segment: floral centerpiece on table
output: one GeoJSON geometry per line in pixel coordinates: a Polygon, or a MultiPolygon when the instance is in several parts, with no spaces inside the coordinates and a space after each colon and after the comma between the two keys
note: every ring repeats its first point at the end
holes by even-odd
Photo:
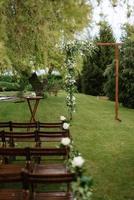
{"type": "Polygon", "coordinates": [[[33,92],[29,95],[32,97],[36,97],[36,93],[34,92],[33,92]]]}

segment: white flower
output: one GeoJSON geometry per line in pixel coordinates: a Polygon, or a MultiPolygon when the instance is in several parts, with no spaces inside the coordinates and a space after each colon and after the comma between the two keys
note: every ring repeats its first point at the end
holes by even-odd
{"type": "Polygon", "coordinates": [[[32,92],[31,95],[33,97],[37,96],[36,95],[35,92],[32,92]]]}
{"type": "Polygon", "coordinates": [[[63,121],[67,120],[66,119],[66,117],[62,116],[60,116],[60,120],[63,121]]]}
{"type": "Polygon", "coordinates": [[[33,65],[34,64],[32,60],[30,60],[30,65],[33,65]]]}
{"type": "Polygon", "coordinates": [[[82,167],[85,161],[81,156],[76,156],[78,157],[74,157],[72,161],[72,166],[75,167],[82,167]]]}
{"type": "Polygon", "coordinates": [[[66,137],[61,139],[61,144],[65,146],[69,146],[70,142],[71,142],[70,138],[66,137]]]}
{"type": "Polygon", "coordinates": [[[75,79],[71,79],[69,80],[71,83],[75,83],[77,81],[75,79]]]}
{"type": "Polygon", "coordinates": [[[74,102],[76,100],[75,96],[73,96],[72,99],[74,102]]]}
{"type": "Polygon", "coordinates": [[[63,124],[63,129],[69,129],[70,124],[66,123],[63,124]]]}

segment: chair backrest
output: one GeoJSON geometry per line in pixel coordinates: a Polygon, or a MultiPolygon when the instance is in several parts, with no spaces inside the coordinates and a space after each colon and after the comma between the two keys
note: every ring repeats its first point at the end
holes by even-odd
{"type": "Polygon", "coordinates": [[[62,130],[56,131],[58,130],[54,131],[55,130],[51,131],[53,130],[49,131],[36,131],[39,133],[37,133],[40,143],[45,142],[50,142],[61,141],[61,138],[65,137],[69,137],[70,139],[70,134],[68,130],[66,131],[67,130],[62,130]]]}
{"type": "Polygon", "coordinates": [[[5,142],[4,132],[2,131],[0,131],[0,147],[2,147],[6,146],[6,140],[5,142]]]}
{"type": "Polygon", "coordinates": [[[13,148],[5,147],[1,147],[0,150],[0,156],[3,162],[6,160],[3,158],[10,157],[18,156],[21,157],[25,157],[26,164],[30,164],[29,148],[13,148]]]}
{"type": "MultiPolygon", "coordinates": [[[[58,185],[63,183],[66,184],[66,192],[69,192],[70,190],[70,183],[74,181],[76,176],[75,173],[68,172],[63,174],[64,173],[54,174],[48,174],[50,175],[44,174],[38,174],[32,173],[28,171],[24,170],[22,173],[25,181],[24,186],[25,184],[25,188],[30,189],[30,187],[32,188],[32,192],[35,192],[35,186],[37,186],[37,184],[45,184],[45,186],[48,186],[48,184],[58,184],[56,185],[60,186],[58,185]]],[[[56,191],[56,189],[53,190],[56,191]]],[[[64,189],[65,191],[65,188],[64,189]]]]}
{"type": "Polygon", "coordinates": [[[30,200],[30,195],[29,191],[24,188],[25,185],[24,184],[25,182],[23,174],[19,176],[21,177],[20,178],[16,178],[16,174],[15,170],[13,171],[11,171],[13,172],[9,174],[7,173],[4,175],[0,176],[0,186],[1,184],[0,191],[0,200],[21,200],[19,199],[26,200],[30,200]],[[18,184],[20,185],[18,188],[18,184]]]}
{"type": "Polygon", "coordinates": [[[45,164],[49,159],[49,161],[51,160],[51,162],[56,159],[56,161],[58,161],[63,160],[61,161],[68,159],[69,155],[69,149],[67,148],[29,148],[30,153],[29,154],[29,159],[31,162],[32,158],[40,158],[40,159],[36,161],[38,162],[42,161],[42,163],[45,159],[45,164]],[[51,156],[51,159],[50,158],[51,156]]]}
{"type": "Polygon", "coordinates": [[[6,147],[2,148],[1,146],[0,151],[0,155],[7,156],[27,156],[27,148],[4,148],[6,147]]]}
{"type": "Polygon", "coordinates": [[[51,174],[47,175],[41,174],[36,174],[28,173],[28,182],[32,184],[37,183],[69,183],[73,181],[74,181],[75,177],[75,174],[71,173],[61,174],[55,174],[49,175],[51,174]]]}
{"type": "Polygon", "coordinates": [[[61,122],[50,122],[52,123],[46,122],[38,122],[38,130],[44,130],[53,129],[51,130],[55,129],[58,130],[62,130],[63,128],[63,123],[61,122]]]}
{"type": "Polygon", "coordinates": [[[10,131],[12,132],[6,131],[1,131],[1,135],[4,142],[5,140],[5,146],[15,146],[15,142],[33,142],[31,141],[35,142],[35,146],[38,146],[38,138],[37,131],[33,131],[29,132],[30,131],[22,132],[18,132],[10,131]],[[9,145],[6,144],[10,143],[9,144],[9,145]]]}
{"type": "Polygon", "coordinates": [[[11,125],[11,131],[19,131],[23,129],[24,131],[29,130],[29,132],[31,128],[33,131],[37,130],[38,126],[38,123],[36,122],[31,122],[33,123],[27,122],[23,123],[25,122],[12,122],[11,125]]]}
{"type": "Polygon", "coordinates": [[[5,129],[9,131],[11,130],[12,122],[10,121],[6,121],[8,122],[0,122],[0,131],[5,130],[5,129]]]}
{"type": "Polygon", "coordinates": [[[51,156],[58,155],[56,156],[60,155],[64,156],[68,155],[69,149],[65,148],[29,148],[30,150],[30,155],[33,156],[51,156]]]}

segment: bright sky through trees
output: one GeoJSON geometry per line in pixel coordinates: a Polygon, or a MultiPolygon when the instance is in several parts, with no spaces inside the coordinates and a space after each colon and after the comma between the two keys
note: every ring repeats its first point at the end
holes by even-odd
{"type": "MultiPolygon", "coordinates": [[[[91,28],[85,30],[82,35],[83,38],[87,37],[88,34],[92,34],[90,35],[93,36],[98,33],[98,28],[97,23],[98,25],[99,21],[104,19],[107,20],[112,27],[113,29],[113,31],[118,42],[120,41],[121,33],[121,28],[124,23],[128,22],[132,24],[134,24],[134,15],[132,12],[131,15],[128,19],[127,15],[128,13],[127,8],[127,4],[123,4],[123,3],[115,7],[112,7],[112,6],[109,1],[110,0],[103,0],[101,4],[98,6],[97,7],[97,2],[93,1],[92,2],[94,6],[93,17],[92,29],[89,29],[91,28]]],[[[134,5],[134,0],[129,0],[129,3],[132,7],[133,9],[134,5]]]]}

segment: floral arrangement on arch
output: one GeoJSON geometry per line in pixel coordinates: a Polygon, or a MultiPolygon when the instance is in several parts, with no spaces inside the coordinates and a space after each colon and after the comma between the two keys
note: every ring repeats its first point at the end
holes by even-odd
{"type": "Polygon", "coordinates": [[[65,89],[67,93],[66,102],[67,107],[68,107],[69,118],[70,122],[72,119],[72,113],[75,112],[76,104],[76,99],[74,94],[76,91],[76,87],[75,82],[76,84],[75,77],[75,71],[76,57],[78,54],[79,52],[83,57],[86,53],[91,54],[93,50],[94,52],[95,46],[92,42],[86,41],[80,41],[76,40],[74,41],[68,42],[64,47],[65,55],[66,53],[65,65],[66,69],[65,84],[65,89]]]}
{"type": "MultiPolygon", "coordinates": [[[[75,173],[76,175],[76,179],[73,183],[72,185],[72,189],[74,196],[74,200],[91,200],[92,193],[92,189],[91,187],[93,182],[91,177],[87,176],[84,175],[85,170],[84,169],[84,165],[85,161],[84,159],[79,152],[75,149],[72,139],[68,138],[69,137],[65,137],[61,139],[60,147],[68,147],[69,149],[69,158],[66,162],[66,164],[70,171],[75,173]]],[[[63,125],[65,129],[69,129],[69,124],[65,122],[64,121],[63,125]]],[[[67,118],[63,118],[64,120],[67,118]]]]}

